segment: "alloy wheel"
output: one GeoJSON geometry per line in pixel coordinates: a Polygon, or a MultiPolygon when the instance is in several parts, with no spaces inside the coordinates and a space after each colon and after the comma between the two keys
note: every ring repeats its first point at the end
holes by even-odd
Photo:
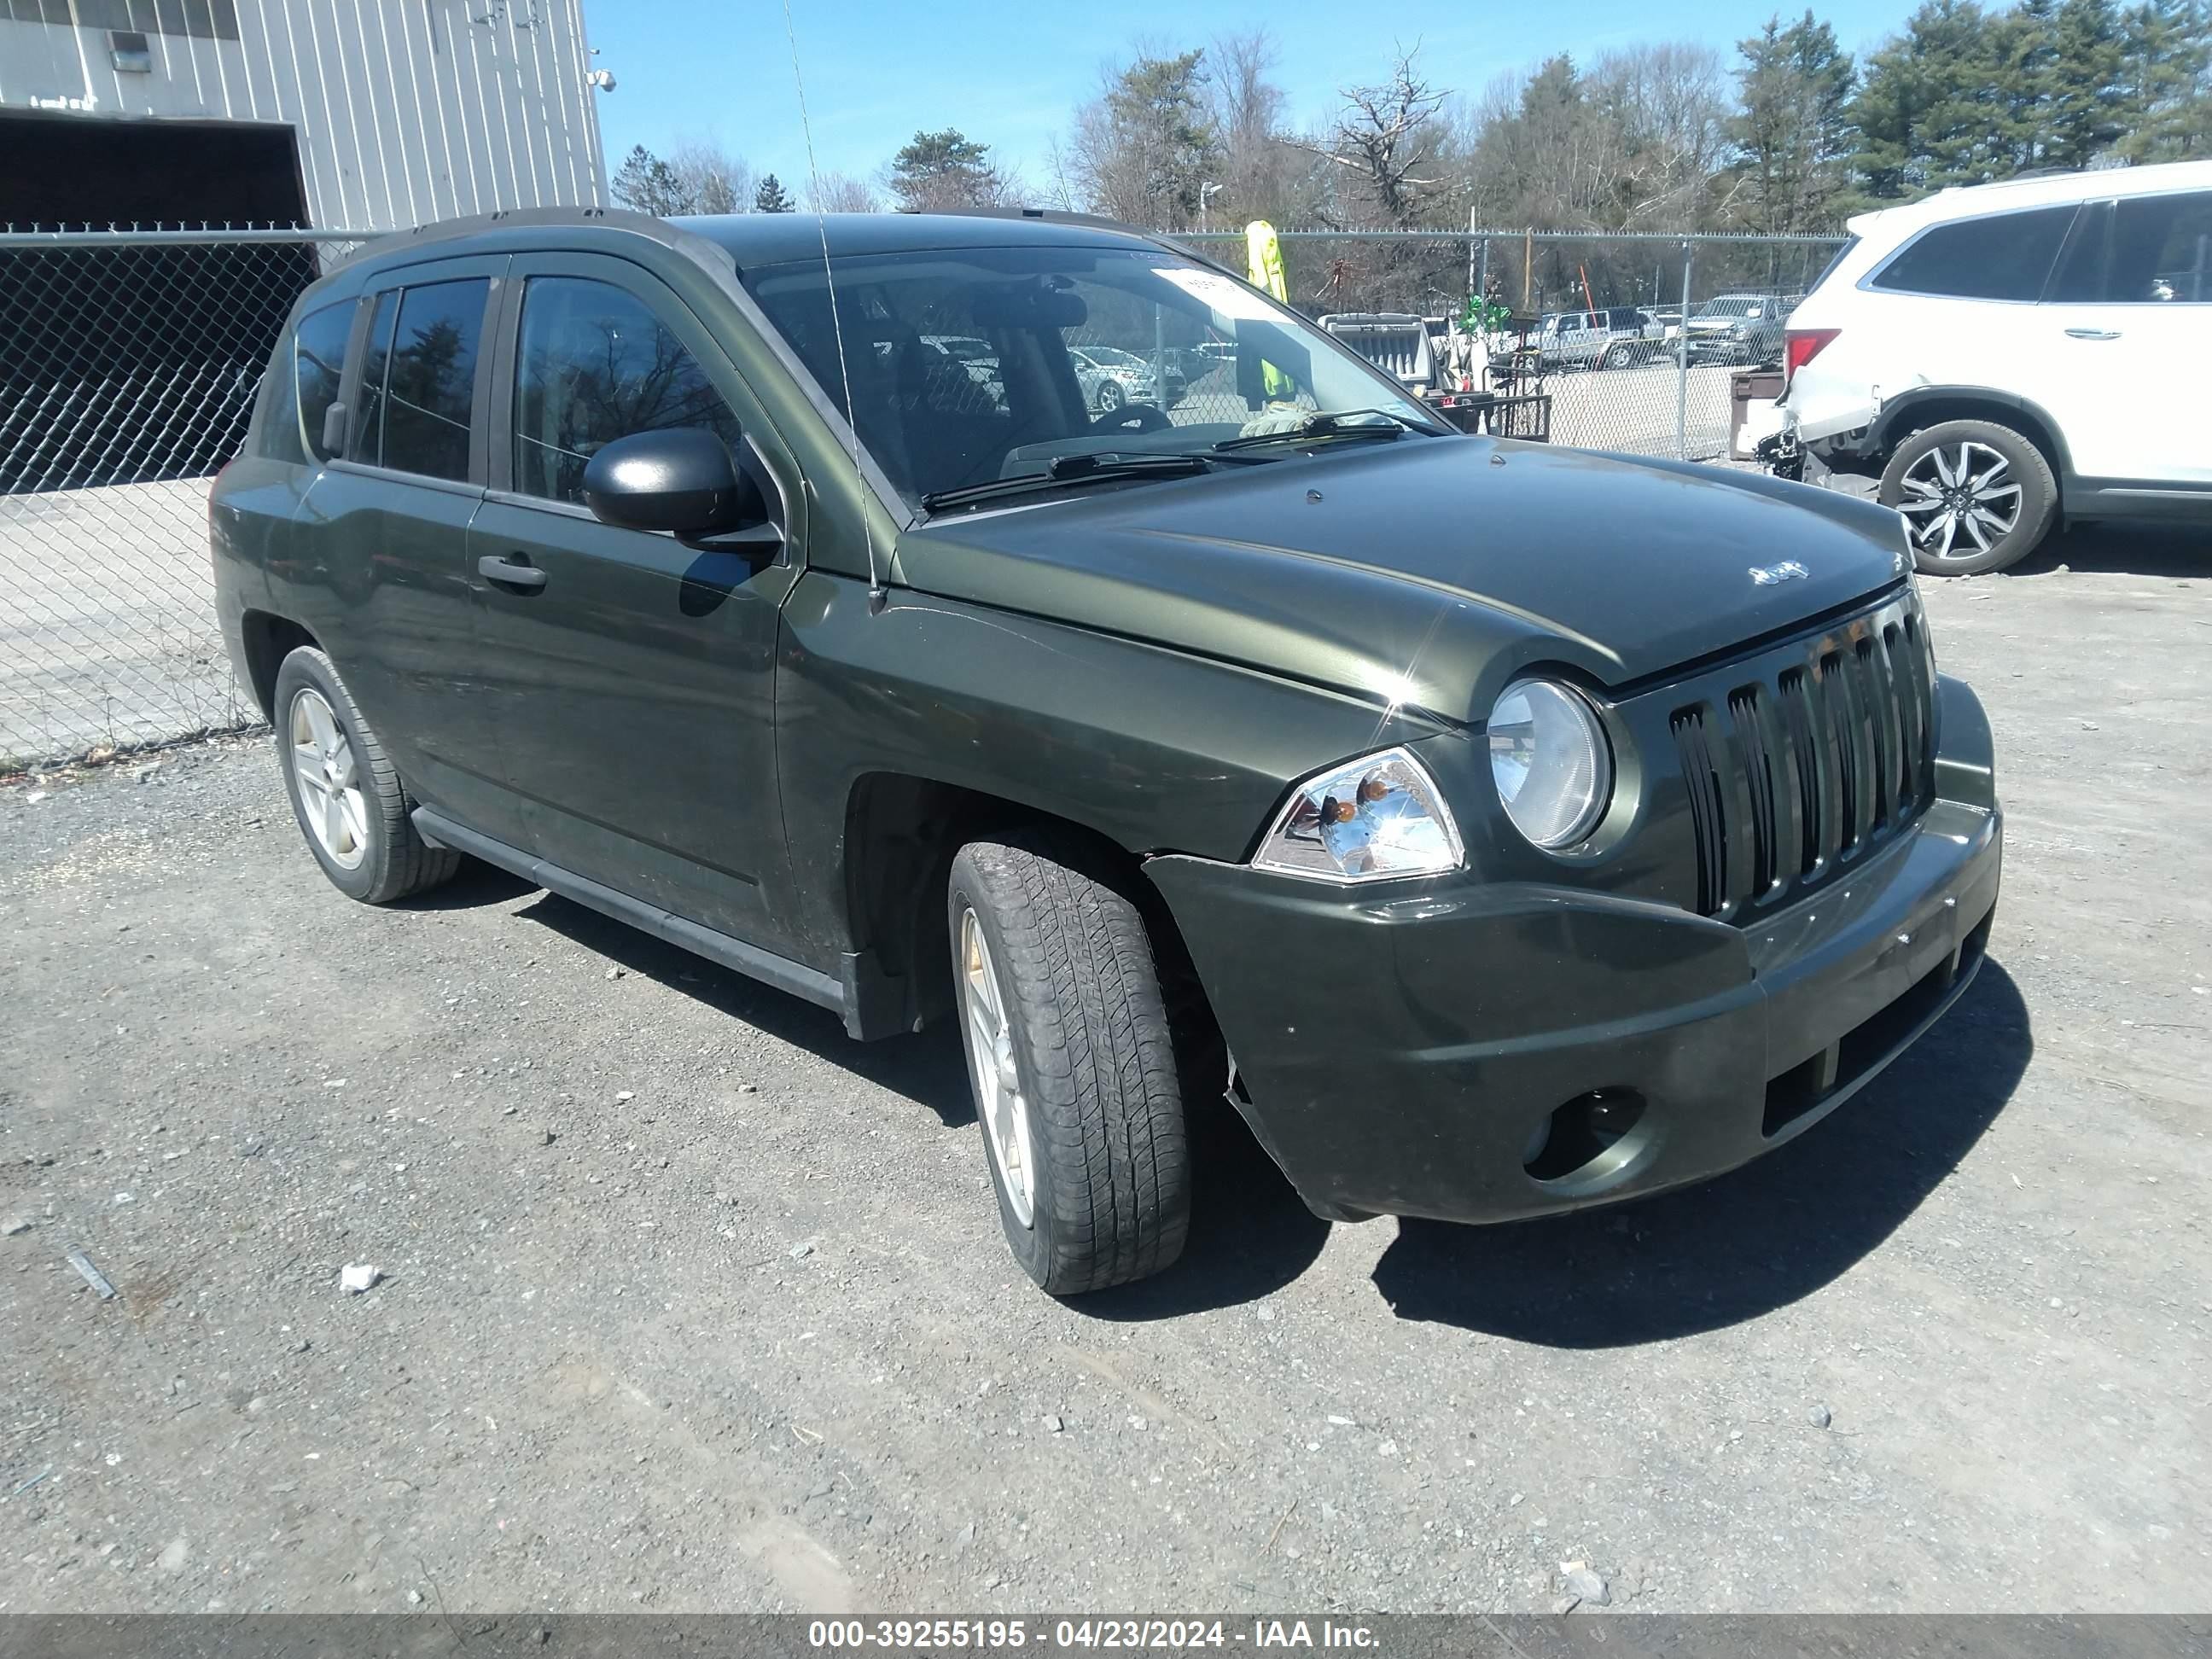
{"type": "Polygon", "coordinates": [[[360,866],[368,849],[368,805],[361,787],[358,763],[350,741],[325,698],[313,688],[303,688],[292,699],[288,720],[290,754],[302,817],[326,855],[336,864],[349,870],[360,866]]]}
{"type": "Polygon", "coordinates": [[[2018,526],[2022,504],[2022,486],[2011,474],[2009,461],[1996,449],[1978,442],[1963,441],[1933,448],[1911,464],[1900,481],[1903,498],[1899,504],[1916,550],[1938,561],[1987,554],[2018,526]]]}
{"type": "Polygon", "coordinates": [[[1024,1230],[1034,1224],[1035,1158],[1028,1104],[1020,1086],[1005,995],[983,931],[973,908],[962,911],[958,955],[963,1025],[975,1081],[984,1135],[1016,1220],[1024,1230]]]}

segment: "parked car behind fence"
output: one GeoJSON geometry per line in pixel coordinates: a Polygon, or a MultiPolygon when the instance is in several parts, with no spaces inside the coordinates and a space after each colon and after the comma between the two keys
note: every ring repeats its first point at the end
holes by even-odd
{"type": "Polygon", "coordinates": [[[1632,307],[1616,307],[1596,310],[1545,314],[1532,341],[1547,368],[1618,368],[1653,361],[1663,353],[1666,331],[1653,313],[1632,307]]]}

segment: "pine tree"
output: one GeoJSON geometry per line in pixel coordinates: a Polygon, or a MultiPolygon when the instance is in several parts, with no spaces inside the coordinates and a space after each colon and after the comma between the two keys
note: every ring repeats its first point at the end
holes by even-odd
{"type": "Polygon", "coordinates": [[[1986,13],[1972,0],[1925,0],[1902,33],[1871,56],[1849,115],[1858,138],[1850,164],[1858,181],[1857,201],[1872,204],[1912,199],[1937,189],[1989,181],[2017,172],[2004,113],[2017,100],[2002,86],[1997,58],[2003,46],[1986,13]]]}
{"type": "Polygon", "coordinates": [[[635,146],[611,181],[611,191],[617,202],[637,211],[665,217],[688,210],[681,185],[669,165],[640,145],[635,146]]]}
{"type": "Polygon", "coordinates": [[[949,128],[933,132],[921,131],[895,155],[889,169],[889,186],[908,210],[924,212],[997,204],[1006,188],[1004,179],[988,160],[989,147],[969,138],[957,129],[949,128]]]}
{"type": "Polygon", "coordinates": [[[2134,106],[2123,82],[2122,26],[2112,0],[2061,0],[2052,23],[2052,45],[2042,99],[2045,141],[2038,160],[2042,166],[2075,170],[2085,167],[2138,122],[2143,112],[2134,106]]]}
{"type": "Polygon", "coordinates": [[[1076,167],[1091,198],[1105,211],[1135,222],[1168,229],[1185,229],[1197,219],[1203,185],[1219,168],[1222,148],[1206,101],[1206,75],[1202,48],[1170,58],[1142,56],[1111,80],[1100,100],[1081,112],[1073,146],[1076,167]]]}
{"type": "Polygon", "coordinates": [[[753,200],[753,210],[761,213],[787,213],[794,210],[795,203],[775,173],[769,173],[761,179],[753,200]]]}
{"type": "Polygon", "coordinates": [[[1773,16],[1759,34],[1739,43],[1744,62],[1739,72],[1741,103],[1730,132],[1743,153],[1742,218],[1762,233],[1784,234],[1825,228],[1832,222],[1832,204],[1842,182],[1840,162],[1846,147],[1847,106],[1856,76],[1851,57],[1838,50],[1832,28],[1808,12],[1785,28],[1773,16]]]}
{"type": "Polygon", "coordinates": [[[2120,155],[2139,163],[2204,157],[2212,154],[2212,0],[2148,0],[2128,11],[2121,21],[2119,82],[2137,114],[2133,127],[2115,146],[2120,155]]]}

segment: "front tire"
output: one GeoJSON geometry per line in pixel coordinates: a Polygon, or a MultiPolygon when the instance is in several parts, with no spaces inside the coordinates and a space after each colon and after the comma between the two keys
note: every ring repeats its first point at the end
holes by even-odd
{"type": "Polygon", "coordinates": [[[1128,400],[1117,382],[1109,380],[1102,383],[1097,396],[1097,406],[1101,415],[1110,415],[1122,409],[1128,400]]]}
{"type": "Polygon", "coordinates": [[[1881,477],[1879,500],[1899,511],[1906,524],[1916,564],[1923,574],[1947,575],[1984,574],[2007,568],[2030,552],[2045,539],[2057,516],[2058,489],[2048,459],[2031,441],[2014,429],[1982,420],[1945,422],[1912,434],[1893,453],[1881,477]]]}
{"type": "Polygon", "coordinates": [[[1190,1165],[1174,1045],[1150,938],[1135,904],[1101,877],[1081,849],[1048,835],[968,843],[952,863],[947,896],[956,996],[979,1121],[1004,1231],[1016,1259],[1038,1285],[1054,1296],[1071,1296],[1145,1278],[1173,1264],[1184,1247],[1190,1211],[1190,1165]]]}
{"type": "Polygon", "coordinates": [[[333,885],[356,901],[381,905],[427,890],[450,879],[460,865],[459,852],[429,846],[416,831],[410,816],[414,803],[327,655],[316,647],[301,647],[290,652],[279,667],[272,701],[277,751],[289,798],[304,839],[333,885]]]}

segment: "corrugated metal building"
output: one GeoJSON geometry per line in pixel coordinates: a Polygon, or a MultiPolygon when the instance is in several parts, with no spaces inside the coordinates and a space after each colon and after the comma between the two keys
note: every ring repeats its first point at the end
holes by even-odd
{"type": "Polygon", "coordinates": [[[0,0],[0,224],[301,223],[349,230],[386,230],[501,207],[604,204],[607,188],[580,0],[0,0]]]}

